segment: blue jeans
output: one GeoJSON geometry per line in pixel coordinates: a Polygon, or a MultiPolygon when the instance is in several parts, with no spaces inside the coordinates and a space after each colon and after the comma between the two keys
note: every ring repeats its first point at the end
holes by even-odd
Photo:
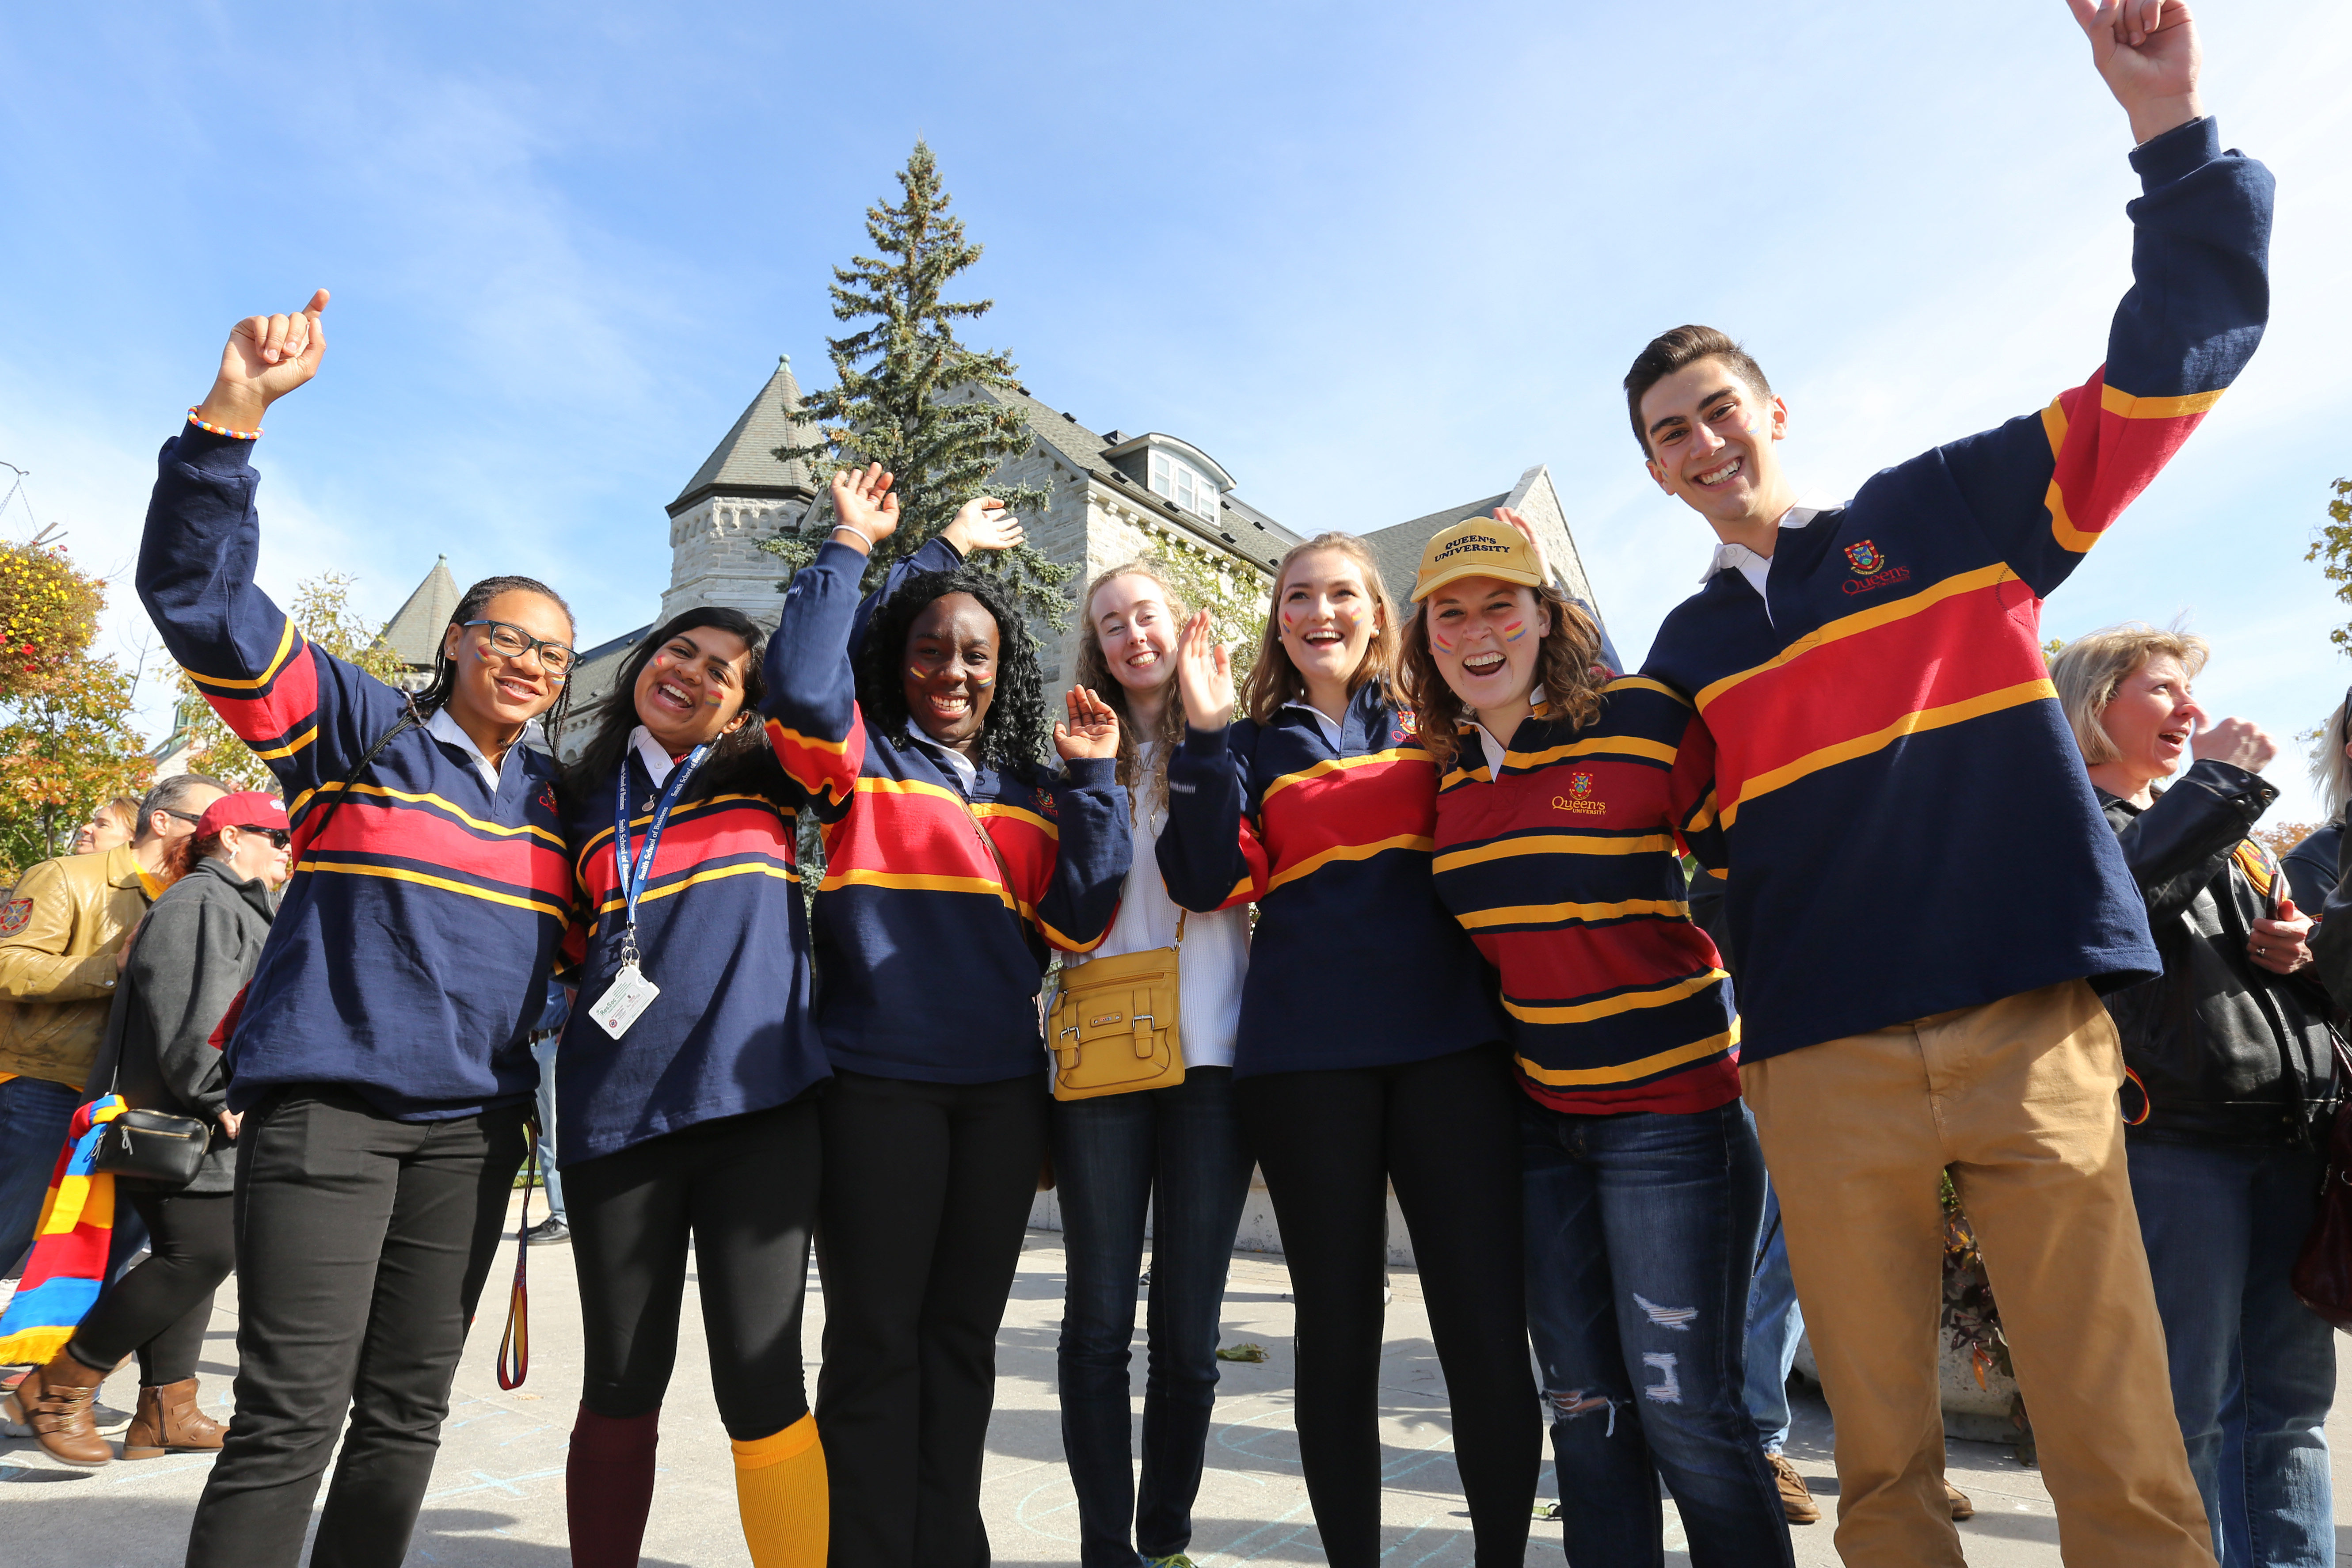
{"type": "Polygon", "coordinates": [[[537,1106],[540,1125],[539,1164],[551,1216],[560,1219],[566,1215],[562,1182],[556,1164],[558,1154],[555,1083],[557,1047],[560,1042],[560,1034],[532,1044],[531,1050],[540,1069],[537,1106]]]}
{"type": "Polygon", "coordinates": [[[2334,1331],[2294,1299],[2289,1285],[2291,1268],[2312,1218],[2326,1158],[2316,1149],[2215,1147],[2134,1137],[2127,1144],[2130,1179],[2165,1331],[2176,1415],[2224,1568],[2297,1568],[2336,1562],[2329,1458],[2324,1429],[2336,1382],[2334,1331]]]}
{"type": "Polygon", "coordinates": [[[58,1153],[64,1146],[73,1114],[84,1101],[79,1089],[49,1080],[18,1075],[0,1083],[0,1275],[13,1275],[32,1243],[58,1153]]]}
{"type": "Polygon", "coordinates": [[[1748,1296],[1764,1190],[1763,1159],[1739,1102],[1694,1114],[1563,1115],[1528,1100],[1522,1107],[1528,1319],[1549,1412],[1566,1555],[1573,1568],[1663,1563],[1662,1474],[1675,1499],[1696,1567],[1745,1568],[1793,1563],[1783,1509],[1742,1398],[1748,1296]]]}
{"type": "Polygon", "coordinates": [[[1158,1558],[1186,1551],[1215,1397],[1221,1302],[1252,1167],[1235,1111],[1230,1068],[1194,1068],[1173,1088],[1053,1104],[1052,1137],[1066,1252],[1066,1311],[1057,1355],[1065,1453],[1078,1499],[1084,1568],[1135,1568],[1140,1555],[1158,1558]],[[1130,1466],[1129,1347],[1133,1337],[1148,1205],[1152,1230],[1140,1496],[1130,1466]]]}
{"type": "Polygon", "coordinates": [[[1745,1403],[1766,1456],[1781,1455],[1792,1421],[1786,1387],[1805,1328],[1792,1281],[1777,1194],[1767,1185],[1763,1226],[1763,1255],[1758,1263],[1748,1296],[1745,1403]]]}

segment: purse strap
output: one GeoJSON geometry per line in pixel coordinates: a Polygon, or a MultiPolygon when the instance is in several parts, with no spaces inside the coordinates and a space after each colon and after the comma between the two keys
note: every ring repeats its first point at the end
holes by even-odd
{"type": "Polygon", "coordinates": [[[394,739],[410,728],[422,728],[425,721],[413,693],[403,693],[407,708],[399,720],[372,743],[343,780],[336,796],[326,804],[317,829],[308,837],[307,846],[320,843],[336,813],[376,759],[394,739]]]}
{"type": "Polygon", "coordinates": [[[527,1378],[530,1362],[528,1316],[527,1267],[531,1191],[539,1184],[540,1132],[535,1114],[524,1122],[528,1142],[524,1194],[517,1237],[517,1265],[510,1290],[509,1316],[497,1354],[496,1372],[500,1389],[509,1391],[520,1386],[527,1378]]]}

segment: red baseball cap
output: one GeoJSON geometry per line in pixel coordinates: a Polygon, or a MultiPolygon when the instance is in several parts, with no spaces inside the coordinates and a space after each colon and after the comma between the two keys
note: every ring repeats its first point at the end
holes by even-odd
{"type": "Polygon", "coordinates": [[[213,834],[226,826],[291,829],[284,806],[278,796],[258,791],[242,791],[223,795],[204,811],[194,831],[199,836],[213,834]]]}

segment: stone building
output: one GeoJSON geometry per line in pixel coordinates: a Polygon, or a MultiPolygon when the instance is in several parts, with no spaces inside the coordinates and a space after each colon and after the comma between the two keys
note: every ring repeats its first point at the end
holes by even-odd
{"type": "MultiPolygon", "coordinates": [[[[1051,559],[1082,568],[1072,589],[1108,566],[1144,554],[1179,558],[1193,580],[1216,584],[1227,605],[1262,612],[1276,565],[1301,536],[1239,497],[1234,476],[1206,452],[1173,434],[1095,430],[1026,393],[967,386],[947,395],[1016,405],[1027,416],[1032,439],[1027,449],[997,469],[1004,485],[1036,487],[1051,497],[1043,513],[1026,520],[1028,542],[1051,559]]],[[[772,626],[782,608],[783,563],[760,542],[803,518],[816,495],[807,465],[779,460],[773,452],[811,439],[797,416],[802,398],[788,359],[782,357],[767,382],[667,508],[670,573],[652,621],[585,648],[571,696],[574,713],[608,691],[629,651],[672,615],[698,604],[728,605],[772,626]]],[[[1537,464],[1506,491],[1374,531],[1364,531],[1391,595],[1402,599],[1426,539],[1452,522],[1508,504],[1528,516],[1567,591],[1597,605],[1548,468],[1537,464]]],[[[424,623],[444,624],[457,590],[444,563],[429,575],[386,628],[385,638],[404,652],[416,641],[429,665],[429,633],[415,635],[424,623]]],[[[1073,664],[1075,630],[1048,640],[1048,685],[1063,680],[1073,664]]]]}

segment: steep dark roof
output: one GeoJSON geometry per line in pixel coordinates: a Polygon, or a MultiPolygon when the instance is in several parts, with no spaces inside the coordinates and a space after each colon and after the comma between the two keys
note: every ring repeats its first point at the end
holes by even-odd
{"type": "Polygon", "coordinates": [[[780,462],[772,454],[777,447],[809,444],[814,436],[792,416],[801,406],[801,395],[787,356],[780,356],[778,367],[770,380],[666,510],[674,518],[713,494],[756,498],[806,499],[815,493],[804,461],[780,462]]]}
{"type": "Polygon", "coordinates": [[[1430,539],[1444,528],[1475,516],[1489,513],[1510,501],[1510,491],[1498,495],[1464,503],[1362,535],[1365,545],[1371,551],[1390,595],[1401,604],[1410,595],[1423,552],[1430,539]]]}
{"type": "Polygon", "coordinates": [[[377,644],[394,653],[403,663],[415,669],[431,667],[445,630],[462,595],[443,555],[382,630],[377,644]]]}

